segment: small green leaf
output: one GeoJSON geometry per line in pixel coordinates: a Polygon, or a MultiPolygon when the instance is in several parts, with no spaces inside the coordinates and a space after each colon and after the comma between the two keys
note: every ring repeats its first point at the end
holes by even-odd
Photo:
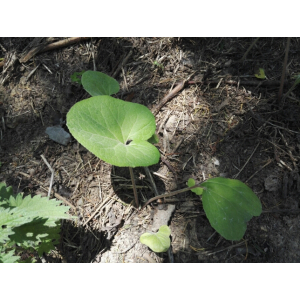
{"type": "Polygon", "coordinates": [[[161,65],[158,61],[154,61],[153,64],[154,65],[161,69],[163,69],[164,68],[162,64],[161,65]]]}
{"type": "Polygon", "coordinates": [[[261,202],[251,189],[241,181],[219,177],[215,178],[212,178],[201,184],[205,188],[202,196],[203,206],[204,210],[211,225],[215,230],[225,238],[229,240],[240,240],[243,236],[247,228],[247,222],[254,216],[260,216],[262,209],[261,202]]]}
{"type": "Polygon", "coordinates": [[[255,75],[254,73],[255,77],[256,77],[260,79],[264,79],[266,78],[265,73],[263,68],[256,68],[255,71],[255,75]]]}
{"type": "Polygon", "coordinates": [[[81,81],[81,77],[85,71],[80,71],[82,72],[74,72],[71,76],[71,81],[73,82],[77,82],[78,84],[82,84],[81,81]]]}
{"type": "MultiPolygon", "coordinates": [[[[203,189],[199,187],[192,189],[191,191],[195,193],[197,195],[202,195],[203,191],[203,189]]],[[[188,182],[187,183],[188,187],[191,187],[195,185],[196,184],[194,179],[193,178],[189,178],[188,182]]]]}
{"type": "Polygon", "coordinates": [[[141,243],[146,245],[153,251],[158,253],[162,252],[166,252],[169,249],[170,245],[170,239],[169,237],[171,233],[171,231],[167,225],[164,225],[160,227],[158,232],[156,233],[145,233],[141,235],[140,240],[141,243]]]}
{"type": "Polygon", "coordinates": [[[92,96],[105,95],[109,95],[116,94],[119,90],[119,83],[113,78],[103,73],[96,71],[87,71],[83,73],[81,80],[83,86],[86,91],[92,96]]]}
{"type": "Polygon", "coordinates": [[[158,149],[147,141],[155,133],[156,125],[154,116],[148,108],[139,104],[124,101],[108,96],[96,96],[76,103],[70,110],[67,115],[67,125],[72,135],[86,148],[99,158],[113,165],[121,167],[126,167],[149,166],[158,163],[160,156],[158,149]]]}

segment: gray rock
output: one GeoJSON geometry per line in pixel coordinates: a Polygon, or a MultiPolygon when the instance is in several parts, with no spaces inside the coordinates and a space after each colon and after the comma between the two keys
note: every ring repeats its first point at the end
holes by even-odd
{"type": "Polygon", "coordinates": [[[56,142],[65,146],[69,143],[71,139],[71,135],[64,130],[60,125],[55,125],[57,126],[47,127],[45,132],[49,135],[49,138],[56,142]]]}

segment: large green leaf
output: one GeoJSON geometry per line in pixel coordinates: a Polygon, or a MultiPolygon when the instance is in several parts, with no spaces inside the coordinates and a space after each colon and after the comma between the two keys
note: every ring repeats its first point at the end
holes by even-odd
{"type": "Polygon", "coordinates": [[[61,205],[62,202],[55,199],[48,199],[48,197],[42,197],[39,195],[32,197],[29,195],[20,201],[20,193],[15,198],[11,196],[8,202],[11,207],[15,207],[8,211],[4,214],[0,215],[0,226],[5,225],[14,227],[19,226],[32,221],[35,217],[43,218],[47,219],[46,226],[56,226],[56,221],[60,219],[66,219],[75,218],[65,213],[69,210],[69,206],[61,205]]]}
{"type": "Polygon", "coordinates": [[[82,74],[81,82],[85,90],[92,96],[105,95],[109,95],[116,94],[119,90],[119,83],[113,78],[103,73],[96,71],[87,71],[82,74]]]}
{"type": "Polygon", "coordinates": [[[127,102],[108,96],[96,96],[76,103],[70,110],[67,115],[67,125],[71,133],[81,144],[98,157],[111,164],[121,167],[128,167],[147,166],[155,164],[159,161],[160,154],[156,147],[146,141],[155,133],[156,125],[154,116],[148,108],[139,104],[127,102]]]}
{"type": "Polygon", "coordinates": [[[158,232],[156,233],[145,233],[140,236],[140,242],[143,244],[147,245],[152,251],[160,253],[161,252],[165,252],[169,249],[170,245],[170,239],[169,237],[171,233],[171,231],[167,225],[164,225],[160,227],[158,232]]]}
{"type": "MultiPolygon", "coordinates": [[[[20,200],[21,196],[19,193],[15,198],[12,196],[7,200],[6,207],[0,207],[0,243],[4,243],[5,241],[9,240],[9,236],[14,233],[14,228],[18,227],[31,222],[38,217],[45,220],[44,224],[48,228],[57,226],[56,222],[60,219],[68,219],[75,218],[65,213],[69,210],[69,206],[59,205],[63,202],[53,199],[49,200],[47,197],[35,196],[32,198],[28,196],[20,200]]],[[[49,233],[46,230],[45,233],[49,233]]]]}
{"type": "Polygon", "coordinates": [[[60,235],[60,228],[59,221],[55,227],[50,227],[46,225],[48,219],[42,218],[37,217],[31,222],[15,228],[13,230],[14,234],[10,236],[10,241],[15,243],[20,246],[24,248],[32,248],[36,250],[40,256],[44,253],[48,253],[51,250],[55,249],[54,245],[59,243],[60,235]]]}
{"type": "Polygon", "coordinates": [[[200,185],[205,188],[202,195],[203,207],[208,219],[212,227],[225,238],[229,240],[240,240],[243,236],[246,230],[248,221],[254,216],[260,216],[262,209],[261,202],[251,189],[239,180],[236,180],[219,177],[210,179],[200,185]]]}

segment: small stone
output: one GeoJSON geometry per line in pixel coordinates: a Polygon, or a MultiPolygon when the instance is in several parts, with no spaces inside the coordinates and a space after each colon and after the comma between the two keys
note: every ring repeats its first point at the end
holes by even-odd
{"type": "Polygon", "coordinates": [[[56,142],[65,146],[69,143],[71,139],[71,135],[64,130],[60,125],[56,125],[58,126],[47,127],[46,130],[46,132],[49,136],[49,138],[56,142]]]}
{"type": "Polygon", "coordinates": [[[219,166],[220,164],[219,160],[215,158],[212,159],[215,166],[219,166]]]}
{"type": "Polygon", "coordinates": [[[81,197],[77,202],[77,206],[82,206],[83,204],[83,200],[81,197]]]}

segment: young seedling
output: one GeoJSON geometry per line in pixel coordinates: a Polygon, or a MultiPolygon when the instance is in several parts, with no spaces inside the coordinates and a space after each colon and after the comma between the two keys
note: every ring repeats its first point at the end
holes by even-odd
{"type": "Polygon", "coordinates": [[[170,240],[169,235],[170,237],[171,232],[170,228],[166,225],[164,225],[160,227],[158,232],[156,233],[145,233],[140,236],[140,241],[141,243],[146,245],[153,251],[158,253],[165,252],[169,249],[170,245],[170,240]]]}
{"type": "MultiPolygon", "coordinates": [[[[94,71],[86,71],[82,76],[82,84],[86,91],[94,97],[77,102],[67,114],[67,125],[71,133],[75,139],[96,156],[110,164],[120,167],[127,167],[131,168],[143,166],[149,166],[158,163],[160,156],[158,149],[148,141],[155,140],[155,135],[156,125],[155,118],[149,109],[142,105],[125,101],[109,96],[119,91],[119,85],[117,81],[105,74],[94,71]]],[[[137,203],[137,195],[135,191],[135,198],[137,203]]],[[[132,171],[130,170],[132,179],[132,171]]],[[[133,186],[135,187],[133,179],[133,186]]]]}
{"type": "MultiPolygon", "coordinates": [[[[240,240],[244,235],[247,228],[247,222],[254,216],[258,216],[261,214],[262,210],[261,202],[251,189],[239,180],[231,179],[220,177],[215,177],[201,183],[196,184],[194,179],[190,178],[187,183],[188,187],[177,191],[151,198],[144,206],[157,199],[161,199],[185,192],[190,190],[196,194],[202,197],[203,207],[207,217],[212,227],[222,236],[228,240],[240,240]]],[[[142,235],[140,239],[141,243],[145,244],[156,252],[164,252],[168,250],[166,242],[162,248],[162,241],[167,241],[167,236],[169,240],[170,233],[161,240],[162,234],[167,232],[164,226],[163,231],[159,230],[159,232],[151,234],[149,233],[142,235]],[[157,251],[161,249],[164,251],[157,251]]]]}
{"type": "Polygon", "coordinates": [[[82,72],[74,72],[71,76],[71,81],[74,82],[79,83],[77,84],[82,85],[81,78],[82,74],[83,76],[84,71],[80,71],[82,72]]]}

